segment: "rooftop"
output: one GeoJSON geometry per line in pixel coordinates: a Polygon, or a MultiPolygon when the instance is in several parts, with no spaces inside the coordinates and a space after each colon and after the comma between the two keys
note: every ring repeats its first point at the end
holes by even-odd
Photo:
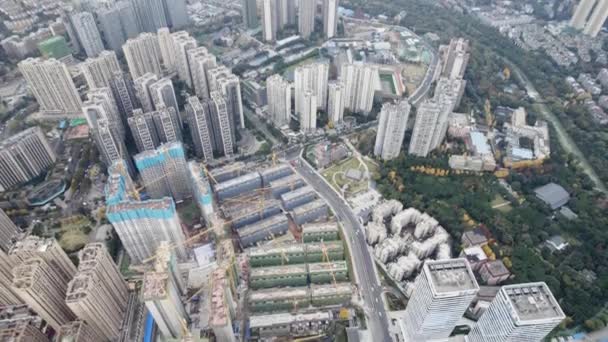
{"type": "Polygon", "coordinates": [[[520,324],[537,324],[537,320],[550,320],[561,321],[565,316],[563,312],[547,285],[543,281],[536,283],[531,283],[502,286],[501,293],[508,298],[516,316],[512,317],[520,324]]]}
{"type": "Polygon", "coordinates": [[[249,257],[264,256],[270,254],[283,254],[281,253],[291,254],[295,253],[299,254],[305,252],[306,244],[287,244],[289,245],[281,246],[271,245],[260,247],[255,247],[248,250],[249,257]]]}
{"type": "Polygon", "coordinates": [[[14,144],[21,142],[23,138],[29,135],[34,134],[38,134],[38,133],[42,134],[41,130],[38,126],[34,126],[9,137],[9,138],[6,139],[0,142],[0,149],[4,149],[9,147],[14,144]]]}
{"type": "Polygon", "coordinates": [[[142,298],[143,301],[157,300],[161,300],[166,298],[167,294],[167,287],[169,276],[167,272],[146,272],[143,279],[142,298]]]}
{"type": "Polygon", "coordinates": [[[353,291],[350,282],[343,282],[341,283],[332,284],[316,285],[311,285],[311,294],[313,297],[318,296],[325,296],[344,295],[351,294],[353,291]]]}
{"type": "Polygon", "coordinates": [[[534,190],[537,197],[549,205],[554,209],[560,206],[560,203],[564,203],[568,201],[570,197],[568,192],[561,186],[557,184],[553,183],[549,183],[545,185],[534,190]]]}
{"type": "Polygon", "coordinates": [[[291,174],[292,170],[288,164],[280,164],[260,171],[260,175],[263,177],[288,170],[289,170],[291,174]]]}
{"type": "Polygon", "coordinates": [[[474,146],[477,153],[482,155],[491,154],[492,152],[490,146],[488,145],[486,136],[482,133],[480,132],[474,131],[470,133],[472,143],[474,146]]]}
{"type": "Polygon", "coordinates": [[[288,201],[307,195],[311,193],[316,193],[314,189],[310,186],[306,185],[293,191],[291,191],[281,195],[281,199],[284,201],[288,201]]]}
{"type": "Polygon", "coordinates": [[[327,241],[329,242],[319,243],[321,242],[315,243],[310,243],[306,244],[306,248],[308,253],[322,252],[323,248],[323,244],[328,252],[338,250],[340,251],[344,249],[344,244],[340,241],[327,241]]]}
{"type": "Polygon", "coordinates": [[[303,234],[332,232],[337,232],[339,231],[338,224],[335,222],[323,222],[319,223],[312,223],[306,224],[302,226],[303,234]]]}
{"type": "Polygon", "coordinates": [[[309,291],[308,287],[284,287],[280,288],[273,288],[265,289],[254,291],[250,291],[249,299],[254,302],[274,300],[297,300],[309,296],[309,291]]]}
{"type": "Polygon", "coordinates": [[[250,318],[250,327],[255,328],[270,327],[276,325],[281,325],[299,323],[309,322],[310,321],[331,320],[332,316],[331,312],[316,312],[312,313],[302,313],[298,314],[282,313],[268,315],[252,316],[250,318]]]}
{"type": "Polygon", "coordinates": [[[284,223],[287,224],[289,219],[283,214],[279,214],[274,216],[273,216],[253,224],[245,226],[239,230],[239,236],[243,236],[252,235],[261,231],[263,231],[275,225],[284,223]]]}
{"type": "Polygon", "coordinates": [[[307,273],[307,269],[306,264],[301,264],[297,265],[293,265],[277,266],[270,267],[252,268],[250,276],[252,279],[256,278],[265,277],[282,276],[286,276],[290,274],[298,274],[307,273]]]}
{"type": "Polygon", "coordinates": [[[90,293],[89,291],[94,289],[95,286],[99,280],[97,276],[92,272],[80,272],[75,275],[75,277],[68,283],[68,287],[66,293],[66,303],[76,302],[83,298],[87,297],[90,293]]]}
{"type": "Polygon", "coordinates": [[[286,176],[270,182],[270,186],[273,188],[281,186],[294,184],[299,181],[302,181],[302,178],[297,174],[291,174],[293,175],[286,176]]]}
{"type": "Polygon", "coordinates": [[[226,181],[218,184],[215,187],[215,191],[217,192],[225,190],[239,185],[245,183],[253,181],[260,181],[261,183],[261,178],[259,172],[252,172],[226,181]]]}
{"type": "Polygon", "coordinates": [[[327,263],[327,262],[318,263],[314,263],[308,264],[308,266],[310,273],[316,272],[339,271],[347,271],[347,266],[346,261],[336,261],[334,262],[327,263]]]}
{"type": "Polygon", "coordinates": [[[509,271],[501,260],[493,260],[495,261],[490,261],[486,263],[484,267],[485,267],[492,276],[496,277],[510,274],[510,272],[509,271]]]}
{"type": "Polygon", "coordinates": [[[297,215],[311,211],[321,207],[327,206],[325,201],[321,199],[317,199],[317,200],[308,203],[297,207],[292,210],[292,213],[297,216],[297,215]]]}
{"type": "Polygon", "coordinates": [[[473,290],[478,290],[478,286],[469,264],[465,259],[450,259],[444,260],[426,261],[424,265],[424,272],[429,280],[433,288],[435,293],[446,293],[473,290]]]}

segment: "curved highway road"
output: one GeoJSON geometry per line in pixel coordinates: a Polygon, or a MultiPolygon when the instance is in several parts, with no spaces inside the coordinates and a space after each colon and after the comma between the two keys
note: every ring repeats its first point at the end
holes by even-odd
{"type": "Polygon", "coordinates": [[[345,201],[331,187],[304,159],[300,158],[298,164],[293,167],[301,177],[306,180],[309,185],[313,187],[330,206],[344,227],[345,238],[349,240],[351,251],[352,263],[356,270],[355,274],[359,290],[362,296],[364,309],[367,319],[367,325],[374,342],[392,342],[389,332],[387,317],[382,297],[382,287],[375,274],[374,262],[369,252],[365,236],[364,228],[345,201]]]}

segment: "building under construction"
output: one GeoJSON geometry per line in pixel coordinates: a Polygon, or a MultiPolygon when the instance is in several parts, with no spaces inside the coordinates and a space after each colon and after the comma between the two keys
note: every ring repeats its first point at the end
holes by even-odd
{"type": "Polygon", "coordinates": [[[322,243],[313,243],[281,245],[282,246],[271,245],[248,249],[249,262],[252,267],[262,267],[269,266],[288,265],[306,263],[317,263],[327,261],[323,252],[323,245],[325,246],[328,256],[331,261],[337,261],[344,260],[344,246],[342,241],[330,241],[322,243]]]}
{"type": "Polygon", "coordinates": [[[183,324],[187,319],[187,314],[181,300],[177,287],[172,281],[168,272],[145,272],[143,280],[142,295],[142,299],[162,334],[166,338],[177,338],[182,336],[183,330],[183,324]]]}
{"type": "Polygon", "coordinates": [[[340,240],[338,222],[321,222],[317,223],[304,224],[302,227],[302,238],[305,243],[309,242],[330,241],[340,240]]]}
{"type": "Polygon", "coordinates": [[[217,341],[236,342],[233,329],[232,319],[234,303],[232,297],[229,284],[223,269],[217,269],[212,276],[212,282],[210,306],[209,311],[209,325],[213,331],[217,341]]]}
{"type": "Polygon", "coordinates": [[[250,225],[244,226],[238,230],[239,239],[242,247],[247,247],[252,246],[259,242],[271,239],[277,236],[285,234],[289,228],[289,223],[287,217],[283,214],[279,214],[250,225]]]}
{"type": "Polygon", "coordinates": [[[306,259],[307,263],[313,263],[324,262],[328,261],[327,258],[329,258],[329,261],[337,261],[345,259],[344,246],[343,241],[331,241],[324,243],[310,243],[306,244],[306,259]],[[324,255],[327,254],[327,257],[324,255]]]}
{"type": "Polygon", "coordinates": [[[310,289],[311,297],[311,304],[316,307],[332,306],[337,305],[345,305],[349,304],[354,291],[350,283],[335,283],[337,284],[311,285],[310,289]]]}
{"type": "Polygon", "coordinates": [[[219,201],[223,201],[243,194],[248,193],[261,188],[262,186],[262,178],[258,172],[252,172],[247,174],[237,177],[215,185],[214,189],[216,194],[219,201]]]}
{"type": "Polygon", "coordinates": [[[270,182],[269,186],[271,189],[272,194],[274,198],[280,198],[281,195],[288,192],[293,191],[302,187],[306,184],[300,176],[296,174],[293,174],[270,182]]]}
{"type": "Polygon", "coordinates": [[[295,310],[299,307],[308,307],[310,302],[310,291],[308,287],[305,286],[301,287],[295,287],[273,288],[254,291],[249,291],[249,306],[253,312],[274,312],[295,310]]]}
{"type": "Polygon", "coordinates": [[[297,207],[305,204],[311,202],[317,198],[317,193],[312,187],[307,185],[292,191],[287,192],[281,195],[281,200],[283,207],[287,210],[291,210],[297,207]]]}
{"type": "Polygon", "coordinates": [[[265,187],[269,187],[271,182],[276,180],[293,174],[292,168],[287,164],[278,164],[280,165],[273,166],[269,168],[264,169],[259,172],[262,179],[263,185],[265,187]]]}
{"type": "Polygon", "coordinates": [[[259,194],[246,199],[245,199],[240,202],[236,202],[231,206],[225,205],[224,208],[224,215],[232,220],[231,223],[233,228],[238,229],[247,225],[250,225],[262,220],[276,215],[281,212],[280,202],[273,199],[263,199],[264,194],[259,194]]]}
{"type": "Polygon", "coordinates": [[[308,270],[310,282],[316,284],[323,284],[335,282],[342,282],[348,280],[348,269],[346,261],[334,261],[330,262],[313,263],[308,264],[308,270]]]}
{"type": "Polygon", "coordinates": [[[273,287],[292,286],[306,286],[308,283],[308,269],[306,264],[301,264],[297,265],[293,265],[277,266],[257,268],[253,268],[250,273],[249,280],[249,284],[251,289],[269,288],[273,287]]]}
{"type": "Polygon", "coordinates": [[[250,317],[250,323],[251,335],[253,339],[264,338],[268,338],[280,336],[298,337],[320,335],[327,333],[333,320],[333,315],[331,311],[322,311],[324,312],[304,313],[293,314],[289,313],[282,313],[266,315],[259,315],[250,317]]]}
{"type": "Polygon", "coordinates": [[[46,335],[41,331],[42,323],[42,319],[35,314],[27,305],[10,305],[0,307],[0,341],[15,342],[48,342],[50,341],[46,335]]]}
{"type": "Polygon", "coordinates": [[[329,208],[324,200],[318,199],[314,201],[295,208],[290,212],[296,224],[301,225],[312,222],[321,220],[327,218],[329,214],[329,208]]]}

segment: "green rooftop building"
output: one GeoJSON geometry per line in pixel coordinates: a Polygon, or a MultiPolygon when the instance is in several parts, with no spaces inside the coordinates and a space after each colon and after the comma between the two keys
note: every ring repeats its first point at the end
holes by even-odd
{"type": "Polygon", "coordinates": [[[54,36],[39,43],[38,48],[42,56],[47,59],[53,58],[58,60],[63,58],[71,54],[71,50],[68,46],[66,39],[62,36],[54,36]]]}
{"type": "Polygon", "coordinates": [[[307,286],[307,277],[308,273],[306,264],[302,264],[300,265],[294,265],[278,266],[259,268],[252,268],[250,276],[250,287],[253,289],[287,286],[307,286]]]}
{"type": "Polygon", "coordinates": [[[336,282],[343,282],[348,280],[348,269],[346,261],[337,261],[328,263],[327,262],[317,263],[312,263],[308,265],[310,278],[311,283],[318,284],[325,284],[334,282],[334,276],[336,282]]]}

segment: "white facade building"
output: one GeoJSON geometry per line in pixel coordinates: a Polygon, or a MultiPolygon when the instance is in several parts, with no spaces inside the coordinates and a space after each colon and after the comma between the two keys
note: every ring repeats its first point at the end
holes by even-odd
{"type": "Polygon", "coordinates": [[[123,46],[123,50],[129,69],[131,75],[133,79],[137,79],[147,73],[152,73],[159,77],[162,77],[161,57],[159,43],[158,39],[155,34],[149,33],[141,33],[138,37],[128,40],[123,46]]]}
{"type": "Polygon", "coordinates": [[[379,76],[377,66],[360,63],[355,63],[353,64],[346,64],[342,65],[340,75],[340,80],[344,83],[346,95],[345,104],[346,108],[352,112],[357,112],[367,114],[372,110],[374,94],[379,84],[379,76]]]}
{"type": "Polygon", "coordinates": [[[323,0],[323,28],[325,37],[328,39],[335,37],[337,33],[338,14],[338,10],[339,0],[323,0]]]}
{"type": "Polygon", "coordinates": [[[106,87],[110,87],[115,76],[115,72],[122,72],[115,52],[111,51],[102,51],[97,57],[88,59],[79,65],[82,72],[88,85],[89,89],[101,88],[106,87]]]}
{"type": "Polygon", "coordinates": [[[169,28],[165,27],[158,29],[157,34],[159,45],[163,68],[166,74],[172,74],[176,72],[176,55],[172,37],[169,28]]]}
{"type": "Polygon", "coordinates": [[[209,86],[207,78],[207,71],[217,67],[216,57],[212,54],[204,47],[200,47],[188,51],[188,58],[191,75],[193,82],[193,87],[198,97],[202,99],[206,99],[209,98],[209,86]]]}
{"type": "Polygon", "coordinates": [[[192,77],[190,71],[190,67],[188,61],[188,52],[189,50],[197,48],[198,45],[196,39],[190,36],[189,32],[184,31],[180,31],[172,34],[173,42],[173,46],[175,50],[175,60],[176,68],[179,79],[185,82],[191,89],[193,86],[192,77]]]}
{"type": "Polygon", "coordinates": [[[317,109],[324,109],[327,105],[327,94],[329,71],[329,65],[326,63],[312,63],[296,68],[294,72],[295,94],[295,103],[296,113],[300,114],[304,110],[303,106],[303,97],[310,89],[316,97],[317,109]]]}
{"type": "Polygon", "coordinates": [[[262,0],[262,21],[263,37],[264,41],[269,42],[274,42],[277,38],[278,24],[277,9],[277,0],[262,0]]]}
{"type": "Polygon", "coordinates": [[[411,107],[407,100],[403,100],[395,104],[385,103],[382,108],[379,119],[378,128],[374,151],[374,155],[380,157],[384,160],[388,160],[396,158],[400,153],[409,117],[411,107]]]}
{"type": "Polygon", "coordinates": [[[83,49],[88,57],[97,57],[104,49],[103,43],[93,15],[88,12],[80,12],[75,14],[71,18],[83,49]]]}
{"type": "Polygon", "coordinates": [[[306,133],[316,130],[317,108],[317,98],[314,92],[310,90],[304,93],[302,104],[302,111],[300,114],[300,130],[306,133]]]}
{"type": "Polygon", "coordinates": [[[343,119],[345,108],[345,102],[346,96],[344,84],[341,82],[331,82],[328,86],[328,100],[327,109],[328,119],[335,124],[343,121],[343,119]]]}
{"type": "Polygon", "coordinates": [[[314,31],[315,17],[317,6],[317,0],[300,0],[299,3],[298,31],[302,39],[308,39],[313,31],[314,31]]]}
{"type": "Polygon", "coordinates": [[[268,112],[275,127],[280,127],[289,124],[291,116],[291,84],[280,76],[277,74],[269,77],[266,82],[268,105],[268,112]]]}

